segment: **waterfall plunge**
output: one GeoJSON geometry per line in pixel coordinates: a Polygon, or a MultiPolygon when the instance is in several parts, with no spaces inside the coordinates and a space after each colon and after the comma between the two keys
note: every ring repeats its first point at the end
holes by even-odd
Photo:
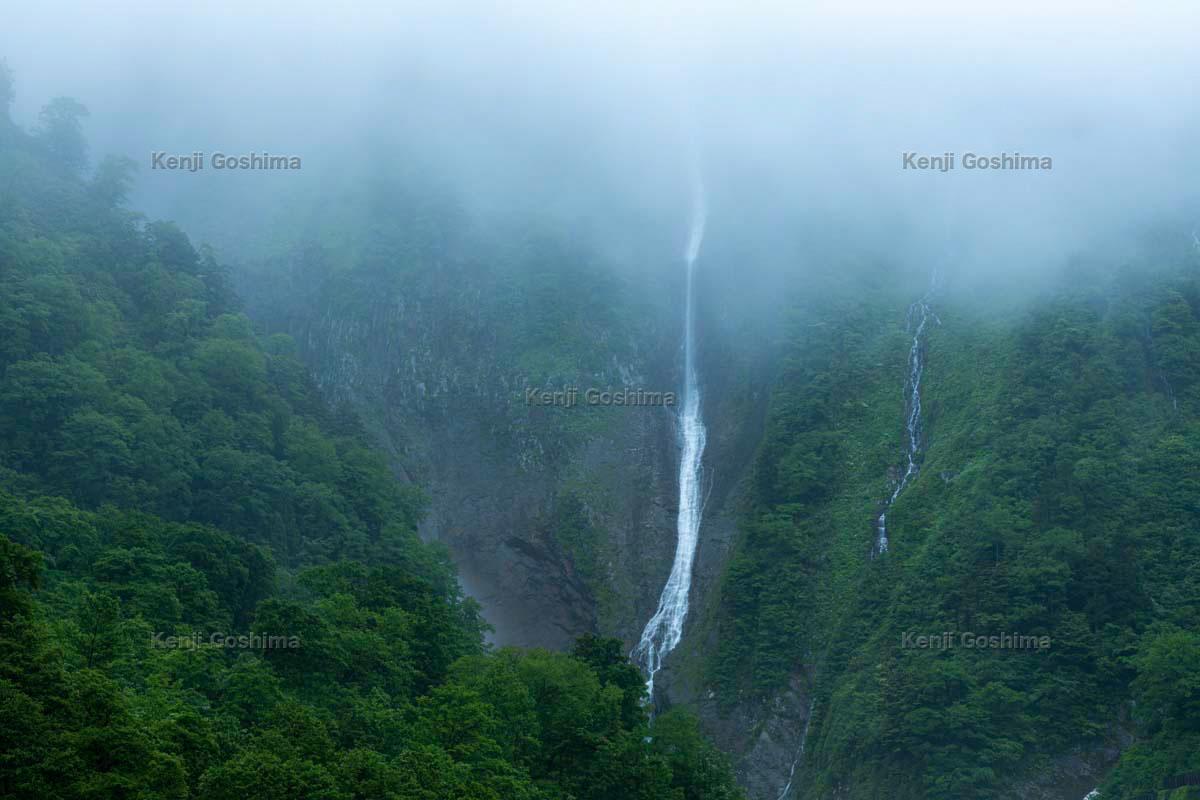
{"type": "Polygon", "coordinates": [[[707,433],[700,412],[700,391],[696,375],[694,352],[694,269],[703,239],[707,213],[703,187],[697,175],[693,182],[691,227],[685,252],[686,272],[684,335],[684,379],[682,408],[677,421],[680,451],[677,543],[672,569],[662,592],[656,611],[644,628],[633,656],[646,672],[649,698],[653,699],[655,675],[661,667],[663,658],[679,644],[687,612],[693,567],[702,515],[701,466],[707,433]]]}

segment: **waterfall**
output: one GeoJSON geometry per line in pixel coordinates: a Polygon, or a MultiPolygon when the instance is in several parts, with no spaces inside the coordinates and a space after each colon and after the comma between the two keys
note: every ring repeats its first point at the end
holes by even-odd
{"type": "Polygon", "coordinates": [[[924,367],[924,340],[926,327],[931,319],[939,325],[940,321],[931,309],[930,302],[938,284],[938,272],[934,270],[929,290],[909,307],[907,315],[907,331],[912,335],[908,363],[909,367],[904,388],[906,399],[906,425],[905,470],[876,522],[876,554],[886,553],[889,546],[886,522],[887,511],[919,470],[918,460],[921,446],[921,383],[924,367]]]}
{"type": "Polygon", "coordinates": [[[791,790],[796,768],[803,758],[807,738],[815,705],[815,698],[810,701],[809,711],[805,723],[796,756],[793,760],[789,771],[788,780],[784,788],[776,800],[785,800],[791,790]]]}
{"type": "Polygon", "coordinates": [[[682,407],[677,422],[680,452],[677,542],[673,565],[654,614],[645,626],[633,656],[646,672],[648,696],[653,699],[654,679],[666,655],[678,645],[687,613],[693,566],[702,514],[701,481],[701,464],[707,435],[700,411],[700,391],[696,375],[694,351],[694,269],[703,239],[707,213],[703,187],[697,174],[693,178],[691,227],[685,253],[686,275],[684,330],[684,378],[682,407]]]}

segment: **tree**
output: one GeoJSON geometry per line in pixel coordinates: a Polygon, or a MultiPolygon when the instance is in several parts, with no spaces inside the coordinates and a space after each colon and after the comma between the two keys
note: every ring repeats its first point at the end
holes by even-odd
{"type": "Polygon", "coordinates": [[[1167,726],[1176,730],[1167,730],[1168,734],[1185,732],[1200,733],[1200,634],[1179,630],[1162,632],[1149,638],[1143,645],[1136,659],[1138,675],[1133,684],[1138,710],[1146,719],[1152,730],[1167,726]]]}
{"type": "Polygon", "coordinates": [[[60,434],[61,447],[51,454],[49,473],[55,483],[68,489],[77,502],[86,506],[95,506],[107,499],[122,501],[128,500],[128,495],[120,491],[128,485],[128,477],[133,464],[130,449],[131,435],[121,420],[91,409],[84,409],[71,415],[63,424],[60,434]]]}
{"type": "Polygon", "coordinates": [[[62,170],[72,175],[78,175],[87,164],[87,144],[83,134],[81,120],[89,115],[87,108],[77,101],[68,97],[58,97],[49,102],[42,110],[39,117],[40,125],[38,136],[62,170]]]}
{"type": "Polygon", "coordinates": [[[123,205],[127,198],[137,166],[133,160],[127,157],[110,155],[105,157],[100,163],[89,185],[89,193],[103,209],[112,209],[123,205]]]}
{"type": "Polygon", "coordinates": [[[13,542],[6,536],[0,534],[0,611],[4,620],[14,619],[19,615],[28,614],[31,606],[27,589],[36,588],[39,584],[42,561],[41,555],[35,551],[13,542]]]}
{"type": "Polygon", "coordinates": [[[619,639],[597,637],[589,633],[580,637],[572,649],[571,656],[589,665],[603,683],[617,687],[622,692],[622,722],[628,729],[635,729],[645,724],[647,718],[642,704],[646,697],[646,685],[640,670],[630,662],[624,651],[623,643],[619,639]]]}

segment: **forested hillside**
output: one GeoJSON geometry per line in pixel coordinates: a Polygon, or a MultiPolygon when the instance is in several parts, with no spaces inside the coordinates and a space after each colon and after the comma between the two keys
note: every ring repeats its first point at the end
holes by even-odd
{"type": "Polygon", "coordinates": [[[260,337],[242,311],[225,269],[172,224],[146,221],[122,205],[132,165],[106,160],[90,173],[81,122],[87,111],[72,100],[53,101],[33,134],[10,122],[11,77],[2,73],[0,88],[0,798],[223,798],[585,800],[737,798],[728,768],[685,713],[646,718],[643,680],[614,640],[585,637],[568,653],[487,649],[478,606],[463,595],[445,552],[415,536],[427,500],[420,489],[397,480],[350,410],[328,408],[284,335],[260,337]]]}
{"type": "Polygon", "coordinates": [[[815,705],[795,798],[940,799],[1083,796],[1124,750],[1102,787],[1103,798],[1140,798],[1170,775],[1200,769],[1200,365],[1200,252],[1165,234],[1145,243],[1138,262],[1084,257],[1053,288],[1034,300],[997,297],[990,305],[952,288],[932,301],[936,317],[923,341],[923,443],[919,473],[888,512],[892,549],[873,558],[874,521],[898,481],[903,449],[904,379],[912,336],[902,312],[909,299],[846,279],[823,288],[820,301],[800,302],[752,477],[748,480],[742,534],[722,588],[719,646],[707,670],[726,708],[773,696],[798,674],[815,705]],[[1000,650],[963,647],[965,634],[1049,636],[1049,648],[1000,650]],[[952,631],[954,647],[914,647],[904,634],[939,636],[952,631]]]}
{"type": "MultiPolygon", "coordinates": [[[[921,192],[879,170],[893,137],[837,130],[852,151],[816,171],[808,117],[761,163],[744,153],[774,141],[769,116],[792,100],[764,101],[748,131],[720,92],[684,136],[713,148],[693,158],[672,134],[575,122],[551,135],[531,105],[525,133],[494,124],[516,110],[455,95],[403,81],[344,137],[320,129],[344,121],[311,101],[322,82],[302,87],[298,114],[267,119],[272,143],[316,119],[301,175],[161,172],[138,184],[133,161],[90,157],[80,103],[56,98],[28,130],[10,120],[14,83],[0,62],[0,799],[443,800],[1000,800],[1144,800],[1168,777],[1200,772],[1200,242],[1171,183],[1111,208],[1081,200],[1105,181],[1083,180],[1086,149],[1077,120],[1061,121],[1062,172],[923,176],[921,192]],[[694,406],[574,406],[530,400],[540,390],[681,392],[694,406]],[[183,218],[152,222],[128,207],[133,186],[183,218]],[[690,197],[675,209],[675,160],[691,158],[690,197]],[[627,656],[655,628],[664,647],[637,667],[627,656]],[[190,240],[197,223],[225,233],[222,254],[190,240]],[[646,161],[605,154],[614,136],[646,161]],[[519,139],[535,169],[507,164],[519,139]],[[426,142],[462,125],[471,137],[426,142]]],[[[134,105],[166,140],[180,124],[134,105]]],[[[638,116],[624,98],[590,122],[638,116]]]]}

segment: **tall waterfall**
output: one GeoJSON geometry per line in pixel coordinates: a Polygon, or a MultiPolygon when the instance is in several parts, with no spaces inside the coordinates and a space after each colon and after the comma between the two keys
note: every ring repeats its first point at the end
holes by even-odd
{"type": "Polygon", "coordinates": [[[930,305],[934,293],[938,284],[938,272],[934,271],[929,290],[909,307],[907,315],[907,330],[912,336],[908,362],[909,368],[905,384],[906,406],[906,425],[905,470],[876,522],[876,554],[886,553],[889,546],[886,521],[887,512],[906,486],[919,470],[918,458],[921,446],[921,383],[924,367],[924,340],[926,327],[930,320],[940,324],[930,305]]]}
{"type": "Polygon", "coordinates": [[[703,186],[697,174],[693,180],[690,234],[684,255],[686,266],[686,287],[684,325],[684,378],[682,406],[677,422],[680,451],[677,543],[672,569],[662,592],[656,611],[645,627],[633,655],[646,671],[648,695],[653,699],[654,679],[666,655],[679,644],[687,612],[693,565],[702,515],[701,466],[707,433],[700,412],[701,397],[695,369],[694,344],[694,269],[703,239],[707,213],[703,186]]]}

